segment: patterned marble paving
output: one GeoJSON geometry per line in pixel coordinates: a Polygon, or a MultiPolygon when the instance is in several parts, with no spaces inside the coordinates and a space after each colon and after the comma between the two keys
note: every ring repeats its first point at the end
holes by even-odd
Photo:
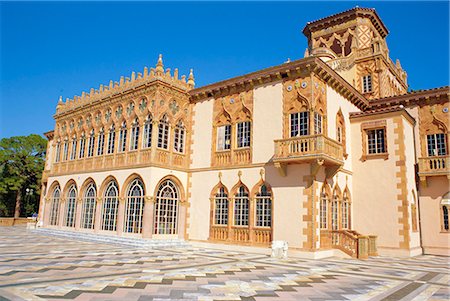
{"type": "Polygon", "coordinates": [[[315,301],[328,300],[450,300],[450,282],[449,257],[423,256],[408,259],[377,257],[363,261],[348,259],[331,258],[326,260],[311,260],[296,258],[281,260],[259,254],[188,247],[173,249],[144,249],[121,245],[103,244],[85,241],[78,241],[32,233],[21,227],[0,227],[0,301],[7,300],[143,300],[164,301],[255,300],[311,300],[315,301]]]}

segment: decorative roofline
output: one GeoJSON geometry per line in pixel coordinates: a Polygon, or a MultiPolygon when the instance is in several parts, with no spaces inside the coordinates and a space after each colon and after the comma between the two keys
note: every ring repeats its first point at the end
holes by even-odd
{"type": "Polygon", "coordinates": [[[263,84],[280,80],[287,77],[294,72],[302,69],[306,69],[315,73],[341,94],[362,110],[368,107],[368,100],[359,92],[324,62],[320,59],[313,56],[312,56],[264,69],[251,73],[226,80],[191,90],[189,92],[194,102],[219,95],[223,92],[233,89],[252,87],[263,84]]]}
{"type": "Polygon", "coordinates": [[[369,103],[370,109],[376,109],[394,106],[399,105],[408,106],[415,105],[425,100],[440,98],[445,98],[448,100],[450,96],[450,90],[449,86],[442,87],[430,89],[411,92],[401,95],[387,97],[378,99],[370,100],[369,103]]]}
{"type": "Polygon", "coordinates": [[[52,130],[47,132],[46,131],[43,135],[49,140],[52,140],[54,137],[54,130],[52,130]]]}
{"type": "Polygon", "coordinates": [[[302,31],[305,36],[309,39],[312,32],[325,28],[332,26],[338,23],[342,23],[342,21],[348,19],[348,20],[353,19],[357,17],[368,17],[372,22],[374,26],[384,39],[390,32],[381,20],[375,9],[371,8],[364,8],[356,7],[330,16],[313,21],[307,23],[307,24],[302,31]]]}
{"type": "Polygon", "coordinates": [[[67,98],[64,103],[61,96],[56,107],[56,112],[55,117],[67,112],[107,98],[122,94],[137,87],[153,82],[160,81],[168,84],[186,92],[194,88],[195,84],[193,72],[193,69],[190,69],[189,79],[186,81],[186,75],[181,76],[181,79],[178,78],[178,70],[176,67],[172,76],[170,67],[164,71],[164,68],[161,54],[160,54],[155,68],[150,68],[150,70],[145,66],[143,72],[132,72],[130,77],[121,76],[120,81],[118,82],[110,81],[109,85],[100,85],[98,90],[91,88],[89,93],[83,91],[81,96],[75,96],[71,99],[67,98]]]}

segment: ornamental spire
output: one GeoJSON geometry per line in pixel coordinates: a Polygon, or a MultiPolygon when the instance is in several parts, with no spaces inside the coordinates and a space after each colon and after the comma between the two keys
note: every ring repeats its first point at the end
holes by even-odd
{"type": "Polygon", "coordinates": [[[164,73],[164,70],[162,58],[162,54],[159,54],[159,56],[156,67],[156,72],[159,72],[164,73]]]}
{"type": "Polygon", "coordinates": [[[190,87],[191,85],[192,89],[195,85],[194,77],[193,73],[193,69],[190,69],[190,73],[188,78],[188,82],[187,82],[190,87]]]}

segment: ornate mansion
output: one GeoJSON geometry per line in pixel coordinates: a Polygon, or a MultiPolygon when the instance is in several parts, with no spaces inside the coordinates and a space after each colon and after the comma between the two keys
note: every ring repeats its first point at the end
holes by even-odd
{"type": "Polygon", "coordinates": [[[343,252],[353,257],[364,258],[371,255],[413,256],[421,253],[450,255],[448,212],[450,208],[449,183],[448,127],[449,87],[408,92],[407,75],[398,61],[391,61],[386,40],[388,30],[374,9],[354,8],[344,12],[308,23],[303,31],[309,43],[303,58],[205,86],[196,88],[193,72],[180,78],[177,70],[165,69],[161,55],[155,67],[138,72],[65,101],[60,98],[56,108],[55,129],[45,134],[49,141],[43,179],[39,217],[43,227],[58,230],[149,239],[175,239],[252,246],[269,246],[273,240],[287,241],[290,249],[318,258],[343,252]]]}

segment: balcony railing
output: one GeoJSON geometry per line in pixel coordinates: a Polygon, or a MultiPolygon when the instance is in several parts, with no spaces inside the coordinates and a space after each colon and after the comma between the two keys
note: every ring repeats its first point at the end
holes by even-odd
{"type": "Polygon", "coordinates": [[[239,227],[233,226],[229,228],[226,226],[212,225],[210,228],[210,240],[217,241],[230,241],[235,243],[248,244],[254,244],[269,245],[272,241],[272,228],[254,228],[250,229],[247,227],[239,227]]]}
{"type": "Polygon", "coordinates": [[[240,148],[238,149],[229,150],[221,151],[217,151],[213,153],[213,159],[212,166],[218,166],[239,165],[250,164],[252,159],[251,156],[251,148],[240,148]]]}
{"type": "Polygon", "coordinates": [[[450,160],[450,156],[446,155],[448,156],[439,156],[427,157],[419,158],[419,174],[430,175],[430,176],[435,175],[441,175],[448,174],[450,171],[450,165],[449,167],[450,160]]]}
{"type": "Polygon", "coordinates": [[[119,167],[130,167],[151,164],[161,165],[169,167],[187,168],[188,164],[188,159],[186,154],[182,153],[173,153],[169,151],[161,149],[157,149],[152,152],[152,149],[141,149],[143,150],[138,150],[120,153],[102,155],[68,161],[65,161],[52,164],[50,172],[51,175],[58,174],[103,170],[119,167]]]}
{"type": "Polygon", "coordinates": [[[275,140],[275,154],[273,160],[275,162],[298,163],[306,162],[318,159],[324,160],[327,165],[343,165],[343,148],[341,144],[323,135],[312,135],[308,136],[293,137],[286,139],[275,140]]]}

